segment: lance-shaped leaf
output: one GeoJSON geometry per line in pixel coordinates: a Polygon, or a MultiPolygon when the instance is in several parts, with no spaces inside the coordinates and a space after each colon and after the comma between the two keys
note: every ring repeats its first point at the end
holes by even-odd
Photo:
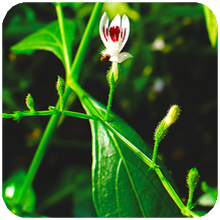
{"type": "MultiPolygon", "coordinates": [[[[117,116],[111,112],[110,116],[111,122],[109,122],[110,127],[117,131],[116,133],[109,130],[108,126],[102,121],[98,121],[90,120],[91,130],[92,130],[93,148],[92,182],[93,188],[93,200],[99,217],[175,217],[182,216],[178,208],[163,186],[159,178],[153,170],[149,170],[147,165],[140,159],[131,150],[127,148],[126,144],[119,139],[117,132],[129,141],[150,158],[151,156],[152,149],[148,147],[136,132],[117,116]]],[[[90,96],[82,91],[78,94],[80,99],[86,112],[104,118],[106,111],[104,107],[90,96]]],[[[161,169],[164,175],[174,187],[171,175],[165,167],[161,165],[161,169]]]]}
{"type": "MultiPolygon", "coordinates": [[[[11,47],[11,51],[17,54],[31,54],[36,50],[45,50],[50,51],[53,53],[64,63],[64,58],[62,41],[58,22],[56,21],[55,21],[41,29],[25,38],[13,46],[11,47]]],[[[66,19],[64,21],[65,36],[68,50],[69,57],[71,57],[71,44],[74,38],[75,28],[75,24],[72,20],[66,19]]]]}

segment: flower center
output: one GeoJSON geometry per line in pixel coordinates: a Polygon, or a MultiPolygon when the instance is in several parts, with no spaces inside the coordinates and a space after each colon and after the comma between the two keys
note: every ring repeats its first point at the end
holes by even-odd
{"type": "Polygon", "coordinates": [[[110,36],[112,41],[114,42],[118,42],[119,40],[120,30],[119,26],[113,26],[111,27],[110,28],[110,36]]]}

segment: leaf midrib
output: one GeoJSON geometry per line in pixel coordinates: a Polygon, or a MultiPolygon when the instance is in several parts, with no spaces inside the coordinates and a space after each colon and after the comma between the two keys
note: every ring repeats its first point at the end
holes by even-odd
{"type": "MultiPolygon", "coordinates": [[[[122,159],[124,164],[130,180],[131,182],[132,188],[134,188],[135,194],[139,203],[140,204],[141,199],[139,199],[139,197],[135,187],[131,176],[125,159],[117,143],[117,139],[116,141],[114,137],[113,139],[113,135],[115,134],[111,135],[109,134],[117,149],[121,158],[122,159]]],[[[161,200],[169,210],[171,214],[173,213],[172,210],[171,210],[169,205],[165,202],[163,198],[158,191],[154,184],[152,184],[152,182],[146,177],[145,173],[133,164],[132,165],[134,166],[140,171],[151,186],[152,187],[154,188],[156,193],[157,193],[161,200]]],[[[145,218],[146,216],[143,212],[144,212],[144,208],[140,205],[140,209],[141,209],[142,213],[144,216],[145,218]]],[[[104,126],[107,131],[110,132],[112,131],[110,131],[104,126]]],[[[115,128],[116,130],[118,129],[116,128],[115,128]]]]}
{"type": "MultiPolygon", "coordinates": [[[[143,174],[146,178],[150,184],[154,189],[155,187],[155,191],[166,206],[171,212],[172,213],[173,213],[171,209],[164,200],[161,196],[156,189],[156,188],[141,170],[134,165],[139,171],[143,173],[143,174]]],[[[94,111],[100,116],[101,113],[98,111],[101,109],[102,111],[106,111],[99,106],[98,107],[98,108],[94,106],[94,105],[87,97],[84,92],[83,90],[84,95],[89,103],[89,106],[92,107],[92,111],[94,114],[94,111]]],[[[113,135],[116,135],[104,125],[103,124],[104,128],[109,132],[107,133],[111,136],[110,137],[112,136],[109,134],[110,131],[113,135]]],[[[104,122],[102,121],[97,122],[99,121],[93,123],[97,125],[99,125],[96,123],[100,123],[104,124],[104,122]]],[[[90,110],[88,106],[86,106],[86,109],[89,114],[90,112],[90,110]]],[[[126,160],[125,159],[121,153],[122,157],[120,158],[122,159],[126,160]]],[[[113,143],[115,141],[117,142],[114,137],[114,141],[112,138],[113,143]]],[[[118,149],[120,153],[120,149],[118,147],[118,149]]],[[[117,132],[117,130],[119,129],[115,128],[117,132]]],[[[85,104],[84,101],[83,103],[85,104]]],[[[100,188],[100,185],[99,186],[100,188]]]]}
{"type": "MultiPolygon", "coordinates": [[[[135,193],[136,198],[137,198],[140,209],[143,215],[143,217],[146,217],[143,206],[142,205],[141,200],[135,186],[132,178],[128,167],[125,159],[118,145],[117,141],[113,135],[113,134],[111,135],[110,131],[106,128],[105,128],[108,133],[109,136],[112,140],[114,144],[118,151],[119,155],[122,160],[126,170],[128,176],[133,189],[135,193]]],[[[117,173],[116,178],[117,180],[117,175],[120,173],[117,173]]],[[[118,191],[115,193],[118,194],[118,191]]],[[[118,210],[120,210],[119,208],[118,206],[118,210]]],[[[116,190],[118,189],[117,187],[116,190]]],[[[118,205],[118,200],[117,203],[118,205]]]]}

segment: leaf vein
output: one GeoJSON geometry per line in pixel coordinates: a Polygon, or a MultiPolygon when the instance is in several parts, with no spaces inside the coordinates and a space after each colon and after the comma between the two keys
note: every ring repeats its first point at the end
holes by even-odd
{"type": "Polygon", "coordinates": [[[140,209],[143,215],[143,217],[146,217],[146,215],[144,211],[144,209],[141,203],[141,200],[138,193],[133,181],[132,176],[131,178],[131,174],[128,167],[125,159],[118,145],[117,141],[112,133],[107,129],[107,130],[109,134],[109,135],[114,143],[123,162],[124,165],[129,179],[133,189],[136,197],[138,201],[138,203],[140,207],[140,209]]]}

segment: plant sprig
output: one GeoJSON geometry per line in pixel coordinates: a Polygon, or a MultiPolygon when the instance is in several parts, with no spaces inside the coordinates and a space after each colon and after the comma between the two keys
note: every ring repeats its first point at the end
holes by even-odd
{"type": "MultiPolygon", "coordinates": [[[[172,186],[163,174],[159,166],[156,166],[154,161],[153,161],[149,158],[133,144],[118,131],[107,121],[106,120],[101,118],[95,106],[88,100],[84,91],[79,85],[73,82],[70,85],[74,90],[79,97],[83,98],[85,103],[87,103],[88,107],[96,116],[100,118],[100,120],[103,124],[105,126],[109,129],[108,130],[115,134],[125,145],[125,146],[141,159],[145,164],[155,171],[164,187],[167,191],[173,200],[179,208],[184,216],[198,217],[200,216],[190,210],[189,207],[185,206],[180,198],[172,186]]],[[[175,122],[177,118],[177,114],[173,114],[173,110],[171,110],[171,113],[169,110],[167,115],[168,119],[172,119],[171,122],[167,128],[173,123],[175,122]],[[171,118],[169,117],[172,116],[171,118]]],[[[177,111],[178,113],[179,115],[179,111],[177,111]]]]}
{"type": "MultiPolygon", "coordinates": [[[[79,73],[85,54],[87,48],[90,41],[91,36],[98,18],[103,4],[102,2],[95,3],[95,5],[91,16],[78,49],[74,60],[72,66],[69,65],[69,60],[71,60],[69,56],[66,52],[67,45],[65,37],[62,37],[63,51],[65,55],[65,66],[67,81],[74,79],[74,82],[78,80],[79,73]]],[[[25,179],[18,198],[17,199],[17,203],[20,204],[22,203],[22,200],[26,193],[34,178],[43,156],[46,148],[56,126],[60,118],[60,114],[55,114],[51,116],[40,142],[25,179]]],[[[65,31],[64,30],[63,20],[64,18],[62,11],[62,7],[59,2],[56,6],[57,16],[60,29],[61,36],[64,36],[65,31]]],[[[63,96],[63,101],[64,105],[69,96],[72,90],[68,85],[63,96]]],[[[59,109],[60,101],[58,101],[56,105],[56,109],[59,109]]]]}
{"type": "MultiPolygon", "coordinates": [[[[77,82],[79,76],[79,72],[89,40],[103,3],[96,3],[85,33],[81,42],[72,66],[70,64],[71,59],[67,51],[64,26],[63,23],[63,14],[61,4],[57,2],[56,7],[63,48],[63,52],[65,59],[65,65],[67,80],[67,87],[65,91],[64,81],[58,77],[57,88],[60,98],[55,107],[50,106],[49,110],[41,111],[36,111],[34,108],[34,101],[29,93],[26,99],[26,104],[30,111],[14,111],[13,114],[3,114],[3,118],[12,118],[18,121],[23,117],[28,116],[44,116],[48,115],[52,116],[49,122],[39,145],[24,182],[17,201],[18,205],[21,204],[26,193],[34,178],[41,161],[47,145],[54,129],[61,115],[63,115],[85,119],[100,120],[102,124],[108,128],[108,130],[115,134],[125,145],[130,150],[142,160],[147,165],[155,171],[164,187],[185,216],[199,217],[195,213],[191,211],[191,202],[185,206],[169,182],[165,177],[159,167],[155,166],[156,157],[158,144],[165,134],[167,129],[174,120],[172,112],[168,114],[161,124],[158,129],[162,129],[161,132],[155,133],[156,146],[152,160],[149,158],[127,139],[107,121],[110,110],[112,97],[114,86],[110,89],[110,98],[108,102],[107,109],[106,119],[102,119],[98,114],[90,115],[71,111],[63,110],[66,101],[69,95],[71,90],[74,90],[78,96],[83,96],[86,100],[86,96],[84,92],[77,82]]],[[[86,102],[91,109],[91,112],[97,113],[96,107],[91,104],[88,99],[86,102]]]]}
{"type": "Polygon", "coordinates": [[[89,115],[82,113],[70,111],[64,110],[59,110],[54,107],[50,106],[49,105],[49,110],[39,111],[29,112],[31,111],[14,111],[13,114],[11,114],[3,113],[2,117],[5,118],[13,118],[13,120],[20,121],[22,117],[39,116],[46,116],[59,115],[63,115],[68,116],[75,117],[83,119],[86,119],[99,120],[99,118],[95,116],[89,115]]]}

